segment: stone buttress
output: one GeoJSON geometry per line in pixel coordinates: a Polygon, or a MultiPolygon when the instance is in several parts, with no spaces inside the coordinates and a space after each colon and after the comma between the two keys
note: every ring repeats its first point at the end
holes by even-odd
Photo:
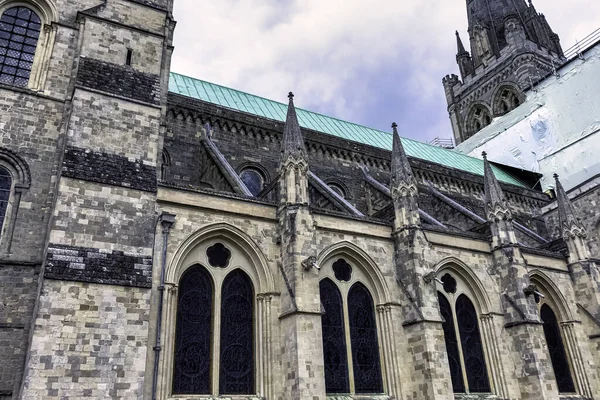
{"type": "Polygon", "coordinates": [[[71,87],[70,109],[64,117],[67,125],[60,173],[35,320],[21,396],[26,399],[59,398],[121,399],[141,398],[146,378],[151,381],[151,373],[146,372],[154,236],[156,221],[157,163],[170,60],[173,24],[171,0],[153,0],[142,2],[126,0],[108,0],[91,8],[81,7],[76,18],[77,38],[71,87]]]}
{"type": "MultiPolygon", "coordinates": [[[[555,174],[557,203],[560,233],[567,246],[568,254],[568,266],[573,284],[576,301],[581,313],[589,315],[596,321],[600,321],[600,272],[596,260],[592,258],[586,239],[586,229],[577,215],[574,208],[561,183],[557,174],[555,174]]],[[[567,342],[572,341],[570,350],[576,382],[582,394],[591,398],[600,397],[598,379],[598,367],[593,359],[598,356],[597,351],[591,354],[587,341],[579,340],[584,335],[580,321],[570,321],[561,325],[563,336],[567,342]]]]}
{"type": "Polygon", "coordinates": [[[403,302],[403,311],[405,319],[403,323],[411,358],[413,381],[419,384],[403,390],[408,399],[453,399],[448,363],[444,343],[444,335],[439,309],[436,289],[431,268],[425,257],[429,244],[422,230],[418,204],[418,194],[417,185],[398,133],[397,124],[393,123],[393,143],[391,173],[391,193],[394,211],[393,235],[395,247],[394,261],[398,283],[405,295],[407,301],[403,302]]]}
{"type": "Polygon", "coordinates": [[[504,314],[504,327],[512,342],[513,354],[519,387],[523,398],[555,399],[559,398],[550,358],[547,351],[542,323],[540,319],[526,264],[514,231],[510,206],[494,174],[490,163],[484,152],[485,213],[491,232],[491,249],[495,271],[498,277],[504,314]]]}
{"type": "Polygon", "coordinates": [[[282,142],[282,155],[279,171],[279,195],[278,220],[281,245],[280,271],[286,288],[282,294],[282,313],[280,317],[283,346],[283,360],[284,398],[290,400],[313,399],[325,399],[324,370],[321,331],[321,307],[319,291],[318,270],[315,260],[314,229],[313,218],[309,209],[308,176],[308,156],[296,114],[292,93],[290,93],[288,110],[282,142]]]}

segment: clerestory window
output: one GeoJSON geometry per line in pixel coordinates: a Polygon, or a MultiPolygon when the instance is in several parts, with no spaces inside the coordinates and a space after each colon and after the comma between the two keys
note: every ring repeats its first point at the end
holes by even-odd
{"type": "Polygon", "coordinates": [[[320,296],[324,313],[322,317],[322,334],[325,368],[325,384],[327,394],[375,394],[383,392],[383,388],[377,329],[375,318],[375,309],[373,299],[367,287],[354,278],[352,268],[345,259],[340,259],[333,263],[334,276],[320,281],[320,296]]]}
{"type": "Polygon", "coordinates": [[[42,23],[38,14],[31,9],[25,6],[17,6],[6,9],[0,17],[0,82],[3,83],[16,86],[27,86],[31,73],[42,23]]]}
{"type": "Polygon", "coordinates": [[[248,275],[240,269],[228,269],[232,252],[221,243],[217,243],[207,249],[208,266],[197,264],[187,269],[180,280],[178,294],[172,386],[172,393],[176,395],[246,395],[255,394],[254,323],[254,307],[255,297],[253,285],[248,275]],[[224,276],[217,285],[211,275],[224,276]]]}
{"type": "Polygon", "coordinates": [[[473,304],[466,294],[458,290],[458,284],[455,278],[447,272],[441,279],[443,283],[443,292],[438,290],[438,297],[440,310],[443,321],[443,328],[452,384],[454,393],[487,393],[491,392],[480,332],[477,312],[473,304]]]}

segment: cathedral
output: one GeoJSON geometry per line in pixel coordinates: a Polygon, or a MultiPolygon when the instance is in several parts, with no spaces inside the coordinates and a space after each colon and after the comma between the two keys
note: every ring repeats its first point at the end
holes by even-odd
{"type": "MultiPolygon", "coordinates": [[[[552,196],[541,190],[541,174],[492,161],[494,154],[476,157],[401,137],[394,123],[387,133],[295,107],[292,92],[275,101],[169,71],[174,28],[173,0],[0,0],[0,399],[295,400],[521,400],[600,399],[600,265],[597,232],[586,228],[598,218],[598,202],[576,207],[557,175],[552,196]]],[[[497,117],[510,112],[524,102],[533,78],[566,63],[558,38],[542,15],[523,0],[468,0],[470,54],[459,39],[457,61],[462,75],[445,77],[444,85],[455,142],[465,142],[497,117]]]]}

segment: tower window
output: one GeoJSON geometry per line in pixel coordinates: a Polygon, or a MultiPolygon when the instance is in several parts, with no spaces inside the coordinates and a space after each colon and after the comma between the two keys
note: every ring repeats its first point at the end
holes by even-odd
{"type": "Polygon", "coordinates": [[[18,86],[27,86],[31,72],[41,28],[41,21],[39,17],[35,12],[28,8],[23,6],[18,6],[7,9],[0,18],[0,82],[11,85],[18,86]]]}
{"type": "Polygon", "coordinates": [[[512,88],[507,87],[499,91],[495,98],[494,103],[494,111],[495,115],[501,116],[513,110],[518,107],[521,103],[518,93],[512,88]]]}
{"type": "Polygon", "coordinates": [[[132,60],[132,56],[133,50],[128,48],[127,50],[126,59],[126,64],[127,66],[131,66],[132,60]]]}
{"type": "Polygon", "coordinates": [[[467,132],[469,137],[485,127],[491,124],[492,120],[491,114],[487,107],[480,105],[476,105],[470,110],[472,111],[468,114],[467,123],[467,132]]]}

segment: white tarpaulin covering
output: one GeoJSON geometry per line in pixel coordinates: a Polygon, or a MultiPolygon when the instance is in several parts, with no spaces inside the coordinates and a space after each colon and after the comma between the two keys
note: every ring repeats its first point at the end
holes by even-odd
{"type": "Polygon", "coordinates": [[[560,77],[551,76],[543,81],[534,89],[527,92],[527,100],[520,106],[503,117],[497,118],[491,124],[457,147],[457,151],[481,158],[481,152],[486,151],[490,160],[500,163],[544,174],[541,184],[544,190],[554,187],[553,173],[558,173],[567,191],[600,173],[600,43],[584,52],[584,60],[575,59],[559,70],[560,77]]]}

